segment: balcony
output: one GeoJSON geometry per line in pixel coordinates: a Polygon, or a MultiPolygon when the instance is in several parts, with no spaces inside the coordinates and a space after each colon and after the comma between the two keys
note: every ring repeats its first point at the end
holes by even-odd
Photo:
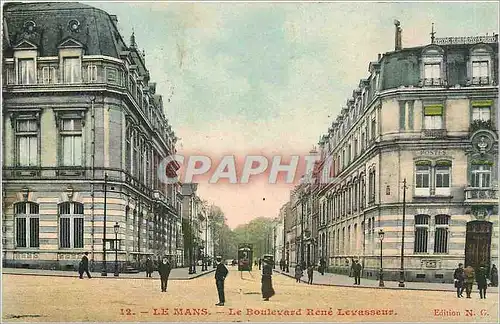
{"type": "Polygon", "coordinates": [[[470,126],[470,133],[474,133],[475,131],[483,129],[488,130],[494,130],[493,124],[491,120],[487,120],[475,119],[477,120],[473,120],[470,126]]]}
{"type": "Polygon", "coordinates": [[[473,77],[472,80],[469,81],[470,84],[475,85],[489,85],[490,83],[490,78],[488,76],[485,76],[481,77],[473,77]]]}
{"type": "Polygon", "coordinates": [[[446,130],[447,129],[425,129],[423,130],[423,134],[425,137],[440,138],[445,138],[447,133],[446,130]]]}
{"type": "Polygon", "coordinates": [[[498,204],[498,188],[475,188],[469,187],[465,189],[465,199],[464,203],[468,205],[494,205],[498,204]]]}

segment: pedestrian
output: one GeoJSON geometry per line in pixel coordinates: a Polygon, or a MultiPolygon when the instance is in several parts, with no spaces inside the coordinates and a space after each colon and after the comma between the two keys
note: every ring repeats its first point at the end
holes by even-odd
{"type": "Polygon", "coordinates": [[[455,269],[454,274],[454,285],[456,289],[457,294],[457,298],[462,298],[463,296],[464,284],[465,276],[464,272],[463,265],[462,263],[458,263],[458,268],[455,269]]]}
{"type": "Polygon", "coordinates": [[[326,266],[326,262],[324,258],[321,258],[320,261],[320,269],[321,275],[324,275],[325,270],[326,266]]]}
{"type": "Polygon", "coordinates": [[[148,257],[146,263],[146,276],[151,278],[153,271],[153,262],[151,258],[152,257],[148,257]]]}
{"type": "MultiPolygon", "coordinates": [[[[351,258],[351,264],[349,273],[349,277],[352,277],[353,276],[354,268],[354,260],[355,259],[351,258]]],[[[349,265],[349,261],[347,259],[346,261],[347,265],[349,265]]]]}
{"type": "Polygon", "coordinates": [[[487,280],[487,276],[485,266],[481,265],[479,269],[476,273],[476,277],[475,277],[478,287],[480,298],[481,299],[486,299],[487,280]]]}
{"type": "Polygon", "coordinates": [[[219,299],[219,303],[215,304],[217,306],[224,306],[225,301],[224,286],[224,281],[228,274],[228,270],[224,264],[223,265],[222,259],[221,257],[217,257],[216,261],[217,263],[217,267],[215,273],[216,286],[217,288],[219,299]]]}
{"type": "Polygon", "coordinates": [[[289,262],[287,259],[285,262],[285,270],[288,274],[289,270],[289,262]]]}
{"type": "Polygon", "coordinates": [[[465,281],[466,298],[471,298],[471,294],[473,285],[475,278],[475,272],[473,268],[469,265],[464,269],[465,281]]]}
{"type": "Polygon", "coordinates": [[[158,267],[158,271],[160,275],[161,283],[161,290],[162,292],[166,292],[167,288],[168,278],[171,271],[171,265],[167,257],[165,256],[164,256],[158,267]]]}
{"type": "Polygon", "coordinates": [[[85,252],[80,262],[79,267],[79,278],[83,280],[83,276],[84,272],[86,273],[88,278],[90,279],[91,277],[89,270],[89,263],[88,256],[88,252],[85,252]]]}
{"type": "Polygon", "coordinates": [[[490,272],[490,278],[491,286],[493,287],[497,287],[498,285],[498,270],[495,264],[493,264],[491,269],[490,272]]]}
{"type": "Polygon", "coordinates": [[[271,261],[268,259],[264,258],[263,262],[262,273],[262,279],[261,281],[262,285],[261,289],[262,295],[264,301],[269,301],[269,298],[275,295],[275,292],[272,285],[272,268],[271,261]]]}
{"type": "Polygon", "coordinates": [[[355,279],[355,285],[360,285],[360,279],[362,267],[358,260],[354,260],[354,265],[352,266],[353,270],[353,275],[355,279]]]}
{"type": "Polygon", "coordinates": [[[295,268],[295,274],[296,282],[300,282],[301,277],[303,276],[303,272],[302,268],[300,264],[297,264],[295,268]]]}
{"type": "Polygon", "coordinates": [[[308,284],[312,284],[313,282],[313,278],[314,268],[312,264],[309,264],[309,265],[307,269],[308,280],[308,284]]]}
{"type": "Polygon", "coordinates": [[[285,262],[282,258],[280,261],[280,269],[281,271],[285,271],[285,262]]]}
{"type": "Polygon", "coordinates": [[[259,270],[261,270],[262,265],[262,261],[259,257],[258,262],[259,270]]]}

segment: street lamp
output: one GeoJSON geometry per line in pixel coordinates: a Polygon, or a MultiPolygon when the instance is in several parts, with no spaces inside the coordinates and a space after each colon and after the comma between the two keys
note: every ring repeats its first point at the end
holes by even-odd
{"type": "Polygon", "coordinates": [[[399,287],[405,287],[404,266],[404,247],[405,227],[405,219],[406,189],[407,189],[406,182],[406,178],[404,178],[403,183],[403,201],[402,210],[402,236],[401,251],[401,255],[400,276],[400,280],[398,286],[399,287]]]}
{"type": "Polygon", "coordinates": [[[382,245],[384,237],[384,233],[383,229],[380,229],[378,235],[379,233],[380,245],[380,262],[379,281],[379,287],[384,287],[383,274],[383,250],[382,245]]]}
{"type": "Polygon", "coordinates": [[[117,277],[119,276],[118,261],[118,241],[117,237],[119,230],[120,227],[117,221],[114,226],[115,240],[115,269],[114,276],[117,277]]]}
{"type": "Polygon", "coordinates": [[[103,219],[104,224],[103,229],[103,266],[101,274],[101,276],[107,276],[107,272],[106,253],[106,241],[107,221],[107,181],[108,177],[107,173],[105,173],[104,182],[104,208],[103,215],[104,221],[103,219]]]}

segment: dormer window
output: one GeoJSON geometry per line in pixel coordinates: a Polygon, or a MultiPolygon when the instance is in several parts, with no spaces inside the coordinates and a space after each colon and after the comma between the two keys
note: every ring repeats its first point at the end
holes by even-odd
{"type": "Polygon", "coordinates": [[[473,61],[472,64],[472,83],[476,85],[479,84],[488,84],[489,82],[489,62],[487,61],[473,61]]]}
{"type": "Polygon", "coordinates": [[[469,69],[469,80],[468,84],[477,85],[487,85],[491,84],[492,80],[492,55],[493,51],[490,47],[484,44],[478,44],[471,49],[468,69],[469,69]]]}
{"type": "Polygon", "coordinates": [[[36,84],[35,83],[35,60],[30,58],[31,59],[26,59],[22,58],[24,59],[18,59],[18,83],[24,85],[36,84]]]}
{"type": "Polygon", "coordinates": [[[420,86],[440,86],[444,84],[443,63],[443,59],[444,51],[438,46],[434,45],[430,45],[424,49],[422,53],[421,78],[420,86]]]}
{"type": "Polygon", "coordinates": [[[424,78],[427,82],[432,80],[432,81],[440,79],[441,74],[441,70],[440,63],[430,63],[424,65],[424,78]]]}
{"type": "Polygon", "coordinates": [[[66,57],[63,59],[64,69],[64,81],[67,83],[80,83],[81,81],[81,62],[79,57],[66,57]]]}

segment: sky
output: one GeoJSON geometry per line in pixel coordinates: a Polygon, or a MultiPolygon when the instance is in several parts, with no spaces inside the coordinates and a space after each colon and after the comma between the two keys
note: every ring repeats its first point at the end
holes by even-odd
{"type": "MultiPolygon", "coordinates": [[[[312,149],[334,120],[361,79],[368,77],[368,63],[377,60],[377,54],[394,50],[394,18],[401,22],[403,48],[430,44],[431,23],[435,24],[436,37],[491,35],[498,30],[498,2],[468,3],[437,2],[413,3],[338,2],[330,3],[245,3],[85,2],[118,16],[118,28],[127,42],[133,30],[139,48],[144,50],[152,81],[157,83],[157,92],[171,101],[164,100],[166,116],[179,138],[177,146],[179,152],[186,155],[201,154],[210,155],[215,168],[224,155],[231,154],[240,157],[250,154],[304,155],[312,149]]],[[[232,228],[258,217],[277,217],[281,206],[288,201],[293,185],[284,183],[268,184],[262,176],[247,184],[207,183],[206,179],[200,179],[198,189],[200,197],[221,207],[232,228]]]]}

